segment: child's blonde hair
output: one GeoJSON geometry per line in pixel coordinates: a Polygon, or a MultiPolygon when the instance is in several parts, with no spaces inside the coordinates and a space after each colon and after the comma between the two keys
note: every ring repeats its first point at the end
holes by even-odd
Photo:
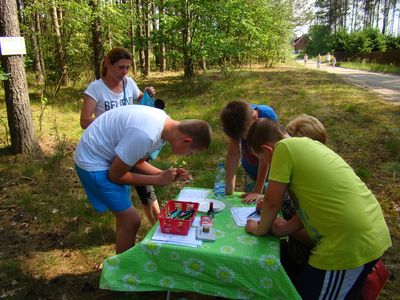
{"type": "Polygon", "coordinates": [[[316,140],[324,144],[328,143],[327,142],[327,132],[325,128],[321,122],[316,118],[307,114],[303,114],[290,121],[287,125],[286,129],[288,134],[293,137],[308,137],[314,140],[316,140]]]}

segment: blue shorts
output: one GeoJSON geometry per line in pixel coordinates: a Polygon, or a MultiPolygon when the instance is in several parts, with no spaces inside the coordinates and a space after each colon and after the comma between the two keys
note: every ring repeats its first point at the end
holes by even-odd
{"type": "Polygon", "coordinates": [[[117,184],[111,181],[108,177],[108,170],[104,171],[94,171],[92,172],[86,171],[74,164],[79,178],[91,203],[96,211],[100,212],[104,212],[108,209],[112,211],[119,212],[123,211],[131,207],[130,190],[130,186],[117,184]]]}

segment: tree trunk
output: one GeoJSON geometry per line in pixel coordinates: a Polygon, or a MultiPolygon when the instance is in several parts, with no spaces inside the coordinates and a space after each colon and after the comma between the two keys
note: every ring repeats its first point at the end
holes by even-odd
{"type": "Polygon", "coordinates": [[[56,3],[56,0],[52,0],[52,19],[53,27],[56,43],[56,48],[57,56],[59,71],[59,75],[61,78],[61,84],[63,85],[67,85],[68,83],[68,75],[66,66],[65,61],[64,51],[62,45],[62,40],[61,36],[59,23],[58,18],[56,3]]]}
{"type": "Polygon", "coordinates": [[[159,69],[161,57],[160,59],[159,37],[159,15],[157,20],[157,12],[159,9],[156,12],[156,4],[152,0],[150,4],[151,8],[150,10],[151,14],[151,18],[152,28],[151,34],[158,36],[156,43],[152,45],[152,49],[154,53],[155,60],[155,64],[159,69]]]}
{"type": "Polygon", "coordinates": [[[130,39],[132,58],[132,66],[133,72],[136,76],[137,72],[136,55],[135,41],[134,39],[135,37],[134,18],[134,11],[133,0],[130,0],[130,39]]]}
{"type": "MultiPolygon", "coordinates": [[[[399,1],[397,0],[393,0],[393,15],[392,32],[393,36],[394,35],[394,31],[393,30],[394,26],[394,22],[395,18],[394,20],[396,9],[397,4],[399,1]]],[[[400,22],[397,22],[397,35],[399,38],[400,34],[400,22]]]]}
{"type": "Polygon", "coordinates": [[[92,9],[92,17],[93,15],[91,26],[92,36],[93,58],[93,64],[94,66],[96,79],[99,79],[101,76],[100,68],[101,64],[101,62],[104,56],[104,52],[101,38],[100,23],[99,8],[98,1],[96,0],[90,0],[89,3],[92,9]]]}
{"type": "MultiPolygon", "coordinates": [[[[201,62],[201,67],[202,71],[206,72],[205,71],[207,70],[207,66],[205,57],[202,57],[201,62]]],[[[240,62],[239,58],[238,61],[239,62],[240,62]]]]}
{"type": "Polygon", "coordinates": [[[188,0],[185,0],[184,3],[182,11],[182,17],[184,21],[183,23],[182,34],[182,39],[184,67],[184,76],[186,79],[190,79],[194,77],[194,71],[193,60],[191,56],[190,50],[189,21],[190,23],[189,8],[189,4],[188,0]]]}
{"type": "Polygon", "coordinates": [[[143,47],[143,32],[142,21],[143,23],[142,14],[142,7],[141,0],[136,0],[136,4],[137,24],[137,38],[139,45],[139,64],[141,72],[143,75],[145,72],[145,55],[143,47]]]}
{"type": "Polygon", "coordinates": [[[151,60],[150,53],[150,6],[149,0],[145,0],[143,1],[144,7],[143,5],[145,20],[145,46],[144,53],[145,51],[144,75],[147,76],[150,74],[150,58],[151,60]]]}
{"type": "Polygon", "coordinates": [[[389,0],[384,0],[383,6],[383,12],[382,29],[382,34],[385,34],[386,32],[387,27],[388,23],[389,11],[390,5],[389,0]]]}
{"type": "Polygon", "coordinates": [[[63,36],[65,32],[64,31],[64,25],[63,12],[61,7],[57,7],[57,10],[58,22],[60,30],[61,36],[63,36]]]}
{"type": "MultiPolygon", "coordinates": [[[[34,152],[37,148],[37,142],[35,136],[31,112],[29,104],[29,97],[24,66],[24,61],[23,56],[13,55],[11,56],[1,56],[1,64],[5,72],[9,74],[9,79],[4,81],[5,98],[6,102],[8,123],[11,141],[11,148],[14,154],[22,153],[27,154],[34,152]]],[[[0,0],[0,36],[9,37],[13,37],[20,36],[17,12],[16,1],[0,0]]]]}
{"type": "Polygon", "coordinates": [[[350,32],[353,32],[354,31],[355,15],[355,7],[356,1],[353,0],[352,8],[351,17],[350,32]]]}
{"type": "MultiPolygon", "coordinates": [[[[396,9],[398,0],[393,0],[393,5],[392,16],[392,20],[390,34],[393,34],[394,36],[394,28],[396,13],[396,9]]],[[[398,22],[397,33],[398,38],[400,35],[400,22],[398,22]]]]}
{"type": "Polygon", "coordinates": [[[375,28],[379,28],[379,18],[381,15],[381,11],[380,13],[381,7],[381,2],[382,1],[378,0],[376,11],[376,23],[375,28]]]}
{"type": "Polygon", "coordinates": [[[164,40],[165,40],[164,20],[165,16],[165,12],[164,1],[160,0],[159,13],[159,48],[160,46],[159,53],[160,57],[159,58],[159,71],[161,72],[165,72],[166,68],[166,49],[164,40]]]}
{"type": "MultiPolygon", "coordinates": [[[[25,24],[23,14],[23,4],[22,0],[17,0],[16,3],[17,1],[17,5],[18,19],[20,24],[25,24]]],[[[20,35],[23,36],[24,36],[24,33],[23,28],[20,27],[20,35]]]]}
{"type": "Polygon", "coordinates": [[[36,12],[35,15],[35,31],[37,35],[37,44],[39,52],[39,57],[42,71],[45,76],[45,72],[46,74],[44,60],[42,51],[41,40],[41,30],[40,17],[39,13],[36,12]]]}
{"type": "Polygon", "coordinates": [[[344,3],[344,11],[343,15],[344,13],[343,20],[343,25],[342,29],[346,31],[347,31],[347,20],[349,8],[349,5],[348,0],[345,0],[344,3]]]}
{"type": "Polygon", "coordinates": [[[30,37],[32,46],[33,56],[33,66],[36,78],[36,83],[41,86],[44,82],[44,73],[42,69],[40,53],[38,45],[38,35],[36,31],[35,25],[35,21],[34,18],[31,22],[31,33],[30,37]]]}

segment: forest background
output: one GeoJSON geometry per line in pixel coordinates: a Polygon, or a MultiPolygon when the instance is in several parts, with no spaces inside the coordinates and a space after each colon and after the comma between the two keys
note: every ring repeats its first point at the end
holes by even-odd
{"type": "MultiPolygon", "coordinates": [[[[2,57],[0,75],[5,92],[0,91],[0,191],[0,271],[0,298],[66,299],[82,297],[112,299],[117,295],[97,290],[99,271],[94,269],[102,259],[113,254],[114,223],[111,214],[97,216],[88,205],[73,168],[72,153],[82,132],[79,126],[79,114],[84,89],[90,81],[99,76],[99,64],[109,49],[115,46],[124,46],[132,52],[134,57],[131,73],[141,88],[153,84],[159,97],[166,99],[168,114],[178,118],[201,118],[209,121],[214,131],[213,145],[207,155],[178,159],[167,147],[155,163],[160,167],[185,166],[194,174],[196,186],[211,187],[215,164],[223,158],[226,150],[226,141],[219,124],[218,113],[227,102],[234,99],[243,99],[271,105],[276,109],[283,124],[301,112],[316,115],[326,126],[330,136],[329,146],[344,157],[374,192],[381,203],[395,244],[384,258],[392,274],[381,299],[394,299],[398,295],[400,255],[394,250],[399,247],[400,173],[400,106],[389,104],[365,90],[349,86],[334,75],[303,69],[291,64],[291,44],[296,26],[312,22],[309,33],[315,52],[335,51],[334,36],[363,36],[358,40],[366,52],[374,51],[375,39],[384,40],[384,46],[398,48],[399,1],[386,0],[310,1],[234,0],[217,1],[201,0],[137,0],[123,1],[1,0],[0,36],[9,36],[3,21],[9,17],[5,12],[15,13],[16,25],[12,34],[25,36],[28,54],[24,57],[2,57]],[[27,94],[10,95],[9,83],[16,81],[8,63],[19,59],[20,70],[27,79],[27,94]]],[[[161,203],[176,195],[181,185],[156,189],[161,203]]],[[[148,293],[137,297],[141,299],[161,299],[165,295],[148,293]]],[[[139,241],[150,227],[145,222],[139,235],[139,241]]],[[[193,294],[184,294],[191,299],[203,299],[193,294]]],[[[360,51],[351,46],[347,51],[360,51]]]]}

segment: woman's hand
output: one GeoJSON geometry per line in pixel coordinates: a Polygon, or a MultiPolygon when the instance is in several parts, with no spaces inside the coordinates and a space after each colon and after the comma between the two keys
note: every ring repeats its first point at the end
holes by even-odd
{"type": "Polygon", "coordinates": [[[147,86],[144,90],[144,92],[147,92],[150,96],[154,98],[156,94],[155,88],[152,86],[148,87],[147,86]]]}

